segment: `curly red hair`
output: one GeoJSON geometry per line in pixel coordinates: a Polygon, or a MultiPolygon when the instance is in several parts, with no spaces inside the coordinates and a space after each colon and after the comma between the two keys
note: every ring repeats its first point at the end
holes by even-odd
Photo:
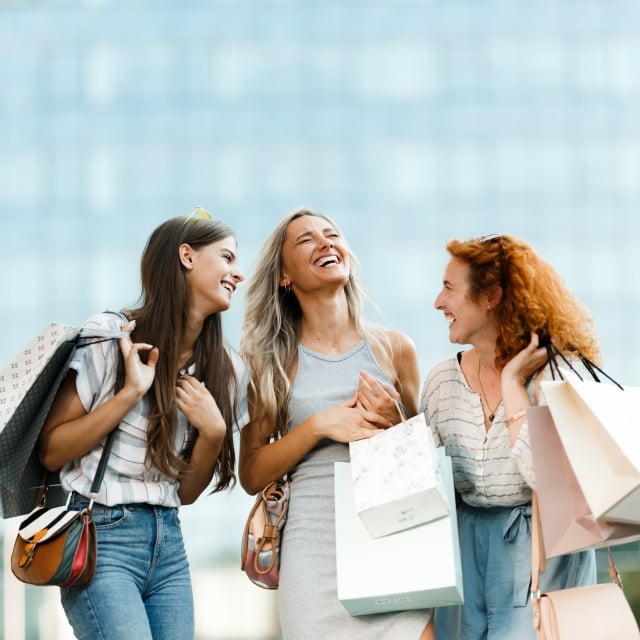
{"type": "Polygon", "coordinates": [[[597,336],[593,333],[593,320],[587,310],[567,288],[554,268],[534,251],[530,245],[512,236],[496,235],[464,241],[452,240],[445,246],[450,255],[467,263],[470,268],[469,283],[471,300],[477,301],[480,295],[502,287],[502,297],[495,309],[495,317],[498,333],[495,365],[500,370],[509,360],[529,343],[532,332],[551,337],[555,347],[564,353],[578,353],[599,364],[600,352],[597,336]]]}

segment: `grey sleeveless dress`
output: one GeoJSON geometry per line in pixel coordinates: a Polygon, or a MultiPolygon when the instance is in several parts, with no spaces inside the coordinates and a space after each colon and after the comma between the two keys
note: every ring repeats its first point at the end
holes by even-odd
{"type": "MultiPolygon", "coordinates": [[[[326,440],[309,453],[291,472],[291,494],[288,518],[283,536],[278,604],[283,637],[288,640],[418,640],[431,615],[431,609],[353,617],[346,612],[337,598],[334,513],[334,461],[349,461],[349,445],[326,440]]],[[[299,345],[297,374],[293,383],[289,408],[290,430],[312,415],[348,400],[356,392],[361,368],[387,385],[391,383],[376,361],[365,340],[337,358],[317,353],[299,345]]]]}

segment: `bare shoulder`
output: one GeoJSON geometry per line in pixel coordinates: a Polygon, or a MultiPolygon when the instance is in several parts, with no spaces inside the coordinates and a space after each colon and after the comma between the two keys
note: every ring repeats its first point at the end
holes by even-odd
{"type": "Polygon", "coordinates": [[[391,369],[395,375],[390,376],[396,380],[403,371],[414,368],[417,358],[416,346],[412,338],[406,334],[400,331],[378,326],[374,330],[377,344],[375,350],[384,352],[379,355],[383,362],[389,363],[391,369]]]}
{"type": "Polygon", "coordinates": [[[390,345],[392,366],[395,372],[395,386],[400,393],[402,401],[409,415],[416,415],[418,408],[418,399],[420,378],[418,358],[416,347],[412,338],[403,332],[396,330],[386,329],[386,341],[390,345]]]}
{"type": "Polygon", "coordinates": [[[386,328],[382,329],[385,338],[391,348],[392,355],[394,359],[399,356],[401,357],[415,353],[416,349],[415,343],[410,336],[400,331],[386,328]]]}

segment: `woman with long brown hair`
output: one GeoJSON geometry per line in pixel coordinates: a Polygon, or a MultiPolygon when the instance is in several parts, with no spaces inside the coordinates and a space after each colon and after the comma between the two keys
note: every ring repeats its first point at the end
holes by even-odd
{"type": "Polygon", "coordinates": [[[100,342],[78,351],[43,428],[39,443],[40,459],[48,470],[59,470],[63,488],[70,492],[70,506],[81,510],[89,503],[91,482],[108,434],[116,429],[103,483],[92,507],[98,535],[98,558],[95,576],[87,587],[60,590],[63,607],[78,639],[190,639],[194,636],[193,601],[188,563],[181,534],[178,506],[191,503],[213,482],[213,491],[221,491],[235,482],[233,428],[242,421],[246,381],[241,358],[224,344],[220,314],[230,307],[231,298],[243,276],[237,264],[237,244],[230,229],[198,207],[192,216],[172,218],[157,227],[148,240],[141,261],[142,294],[139,305],[120,314],[100,313],[87,321],[86,327],[130,331],[130,338],[100,342]]]}

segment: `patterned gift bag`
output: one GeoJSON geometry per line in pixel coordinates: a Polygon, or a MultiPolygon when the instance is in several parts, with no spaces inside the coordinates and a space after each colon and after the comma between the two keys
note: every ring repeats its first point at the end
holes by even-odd
{"type": "MultiPolygon", "coordinates": [[[[67,370],[67,366],[75,347],[79,329],[51,321],[0,373],[0,514],[4,519],[29,512],[37,501],[38,494],[43,485],[46,473],[37,458],[36,444],[42,425],[48,413],[58,388],[67,370]]],[[[65,497],[61,490],[56,491],[57,479],[49,477],[50,488],[47,501],[49,506],[63,503],[65,497]]]]}

